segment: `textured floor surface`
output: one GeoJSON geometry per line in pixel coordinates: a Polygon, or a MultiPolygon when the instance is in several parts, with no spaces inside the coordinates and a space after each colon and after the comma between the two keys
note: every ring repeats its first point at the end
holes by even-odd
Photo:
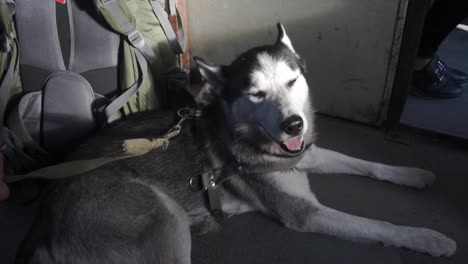
{"type": "MultiPolygon", "coordinates": [[[[273,220],[255,213],[237,216],[224,220],[222,232],[193,237],[192,255],[194,264],[215,263],[250,263],[255,264],[270,263],[337,263],[408,264],[431,263],[468,263],[468,194],[465,190],[468,185],[468,148],[448,141],[427,136],[406,133],[398,137],[399,141],[403,138],[404,144],[391,140],[381,131],[361,125],[321,116],[318,120],[319,145],[361,158],[398,165],[417,166],[437,172],[438,180],[431,188],[424,190],[416,190],[357,176],[347,175],[310,175],[311,187],[322,203],[349,213],[405,225],[429,227],[440,231],[456,240],[458,244],[458,252],[451,258],[436,258],[402,249],[373,245],[359,244],[323,235],[296,232],[285,229],[273,220]]],[[[11,201],[0,205],[0,263],[7,264],[12,263],[17,245],[25,233],[34,216],[34,207],[11,201]]]]}
{"type": "MultiPolygon", "coordinates": [[[[415,127],[468,139],[468,86],[465,85],[463,94],[460,98],[450,99],[436,99],[422,98],[409,96],[402,118],[402,123],[415,127]]],[[[448,36],[441,46],[438,53],[443,60],[450,66],[464,71],[468,74],[468,32],[462,30],[456,29],[448,36]]]]}

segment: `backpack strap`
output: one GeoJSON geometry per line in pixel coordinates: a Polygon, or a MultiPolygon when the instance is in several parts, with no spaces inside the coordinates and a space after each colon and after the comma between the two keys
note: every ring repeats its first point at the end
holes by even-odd
{"type": "Polygon", "coordinates": [[[113,30],[125,36],[129,43],[143,55],[149,63],[153,64],[158,60],[157,56],[151,48],[147,44],[141,33],[137,30],[133,23],[135,21],[131,21],[133,17],[125,4],[120,2],[117,0],[98,0],[98,7],[102,14],[113,30]]]}
{"type": "Polygon", "coordinates": [[[4,73],[1,73],[0,86],[0,151],[3,153],[14,168],[21,168],[33,166],[33,160],[27,154],[23,152],[21,146],[18,146],[20,143],[11,132],[4,124],[4,116],[13,83],[15,72],[17,72],[19,64],[19,47],[15,36],[12,19],[13,15],[15,14],[14,1],[10,0],[0,0],[0,51],[5,54],[4,73]]]}
{"type": "Polygon", "coordinates": [[[5,64],[5,72],[1,73],[0,94],[0,120],[4,121],[3,120],[5,110],[12,86],[15,72],[18,68],[18,59],[19,57],[17,53],[18,47],[16,39],[14,34],[12,22],[12,17],[14,14],[14,8],[9,7],[10,1],[0,0],[0,51],[6,55],[5,64]]]}
{"type": "MultiPolygon", "coordinates": [[[[126,36],[130,43],[141,52],[150,63],[152,63],[156,60],[156,56],[150,47],[146,44],[144,39],[140,32],[138,32],[129,17],[132,18],[128,9],[125,4],[116,0],[97,0],[99,9],[114,30],[126,36]]],[[[179,12],[176,6],[176,0],[169,0],[169,6],[170,14],[176,16],[178,29],[179,38],[173,28],[169,19],[168,15],[165,11],[160,0],[148,0],[156,17],[159,21],[162,28],[175,54],[179,54],[183,53],[185,49],[185,33],[179,12]]]]}
{"type": "Polygon", "coordinates": [[[104,117],[106,122],[111,122],[113,115],[119,111],[130,99],[130,98],[134,96],[142,86],[145,79],[146,74],[148,71],[148,66],[145,60],[144,54],[139,51],[135,51],[135,56],[139,67],[140,75],[138,81],[132,85],[127,90],[105,107],[103,111],[104,117]]]}
{"type": "Polygon", "coordinates": [[[102,123],[109,123],[114,115],[116,113],[129,101],[132,96],[136,94],[143,85],[148,69],[147,61],[154,67],[159,58],[148,45],[140,32],[136,28],[134,24],[135,20],[124,1],[120,0],[96,0],[98,8],[111,28],[118,33],[126,37],[126,39],[130,45],[134,48],[135,58],[140,72],[138,80],[133,84],[102,111],[102,123]]]}
{"type": "Polygon", "coordinates": [[[0,74],[1,79],[0,88],[0,120],[3,124],[4,113],[6,108],[7,101],[8,101],[13,82],[15,72],[18,68],[18,47],[16,39],[14,34],[12,22],[12,18],[14,14],[14,6],[12,9],[9,5],[14,4],[11,0],[0,0],[0,52],[5,53],[6,57],[5,62],[5,72],[0,74]]]}
{"type": "MultiPolygon", "coordinates": [[[[136,54],[140,53],[151,65],[143,65],[144,61],[139,59],[139,55],[135,55],[140,70],[148,68],[151,73],[154,80],[160,88],[156,92],[159,98],[159,105],[163,108],[167,107],[167,85],[157,65],[160,64],[159,58],[145,40],[143,36],[136,28],[136,19],[131,10],[127,5],[125,0],[95,0],[96,5],[103,16],[113,30],[124,36],[136,54]]],[[[148,2],[150,7],[156,15],[156,17],[160,23],[162,29],[175,53],[182,53],[185,45],[185,34],[181,26],[180,40],[180,44],[177,36],[173,29],[166,13],[162,7],[161,2],[166,0],[156,0],[160,2],[152,1],[148,2]]],[[[123,98],[117,98],[115,103],[110,105],[104,112],[104,116],[108,119],[112,112],[118,110],[118,106],[124,106],[130,97],[138,92],[139,88],[132,85],[125,93],[120,96],[123,98]]],[[[175,0],[171,0],[172,9],[178,14],[175,3],[175,0]]],[[[180,15],[179,16],[179,25],[182,26],[180,15]]],[[[139,80],[143,81],[141,75],[139,80]]],[[[143,70],[141,73],[144,74],[143,70]]]]}
{"type": "Polygon", "coordinates": [[[184,53],[185,49],[185,32],[179,12],[176,6],[176,0],[169,0],[169,10],[171,16],[176,16],[178,29],[178,33],[179,37],[178,37],[173,28],[169,19],[168,15],[161,4],[160,0],[149,0],[155,15],[159,21],[162,28],[175,54],[179,54],[184,53]]]}

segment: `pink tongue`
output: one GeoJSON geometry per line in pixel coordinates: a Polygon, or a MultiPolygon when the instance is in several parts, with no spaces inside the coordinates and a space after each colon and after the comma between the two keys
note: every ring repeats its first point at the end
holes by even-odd
{"type": "Polygon", "coordinates": [[[298,136],[283,142],[285,146],[286,146],[288,150],[295,151],[300,150],[302,146],[303,140],[303,136],[298,136]]]}

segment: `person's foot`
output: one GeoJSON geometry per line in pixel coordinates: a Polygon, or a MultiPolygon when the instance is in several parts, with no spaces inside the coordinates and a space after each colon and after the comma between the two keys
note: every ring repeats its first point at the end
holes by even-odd
{"type": "Polygon", "coordinates": [[[463,74],[456,75],[461,78],[455,79],[452,73],[439,58],[438,56],[435,56],[423,69],[414,71],[413,76],[413,83],[414,87],[413,94],[427,96],[435,98],[455,98],[461,96],[463,89],[460,84],[463,80],[463,74]]]}
{"type": "MultiPolygon", "coordinates": [[[[451,76],[457,83],[461,85],[465,84],[468,80],[468,75],[464,72],[460,70],[446,66],[447,71],[449,76],[451,76]]],[[[442,63],[444,63],[443,60],[442,63]]]]}

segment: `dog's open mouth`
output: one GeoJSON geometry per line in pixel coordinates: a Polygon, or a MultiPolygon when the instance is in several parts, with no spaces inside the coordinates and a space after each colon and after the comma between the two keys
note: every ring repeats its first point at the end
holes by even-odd
{"type": "Polygon", "coordinates": [[[302,135],[300,135],[287,140],[282,142],[281,146],[283,150],[288,152],[292,154],[296,154],[302,152],[302,151],[304,148],[304,139],[302,135]]]}
{"type": "Polygon", "coordinates": [[[272,136],[268,133],[268,131],[264,128],[262,124],[258,123],[258,125],[263,133],[265,135],[270,138],[280,151],[289,156],[295,156],[302,153],[305,148],[304,138],[303,135],[300,135],[286,140],[281,142],[277,140],[272,136]]]}

